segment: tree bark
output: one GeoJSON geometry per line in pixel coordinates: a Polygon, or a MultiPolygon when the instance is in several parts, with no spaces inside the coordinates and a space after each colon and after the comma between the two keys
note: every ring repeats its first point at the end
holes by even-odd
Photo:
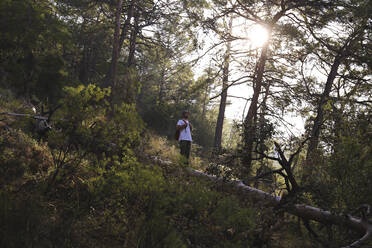
{"type": "Polygon", "coordinates": [[[246,176],[250,173],[251,168],[253,147],[255,139],[256,131],[256,124],[258,105],[258,100],[262,89],[265,66],[268,56],[272,32],[274,25],[278,22],[281,17],[285,15],[286,11],[290,10],[290,8],[285,9],[283,4],[282,6],[282,10],[275,15],[272,20],[268,25],[268,38],[267,42],[263,45],[258,63],[255,69],[255,74],[253,82],[253,89],[254,91],[250,106],[246,117],[244,121],[243,145],[244,151],[244,155],[242,160],[244,168],[242,172],[246,176]]]}
{"type": "Polygon", "coordinates": [[[137,74],[135,70],[135,54],[137,46],[137,39],[139,31],[139,18],[136,7],[134,10],[134,22],[132,26],[130,37],[129,53],[128,55],[126,67],[126,75],[124,79],[123,78],[124,84],[125,94],[124,101],[129,104],[133,104],[136,100],[137,88],[135,79],[136,81],[137,74]]]}
{"type": "Polygon", "coordinates": [[[244,121],[244,137],[243,135],[244,143],[244,151],[243,164],[245,168],[245,173],[248,173],[251,167],[252,159],[253,146],[255,139],[256,127],[255,120],[257,115],[258,105],[258,101],[262,88],[264,71],[269,49],[269,42],[266,42],[263,47],[261,53],[260,58],[255,70],[255,76],[253,82],[253,89],[254,91],[250,106],[246,117],[244,121]]]}
{"type": "MultiPolygon", "coordinates": [[[[297,216],[306,220],[311,220],[328,225],[335,225],[343,227],[362,233],[363,237],[353,244],[359,243],[358,245],[370,238],[372,231],[372,222],[366,219],[362,219],[347,215],[340,215],[311,206],[300,204],[294,204],[283,208],[288,213],[297,216]]],[[[223,178],[219,178],[187,167],[186,172],[189,176],[201,178],[202,180],[207,181],[220,186],[219,189],[225,192],[233,193],[240,197],[252,199],[253,202],[262,201],[266,206],[273,207],[280,207],[282,198],[246,185],[241,180],[227,181],[223,178]]],[[[349,247],[357,247],[355,246],[346,246],[349,247]]]]}
{"type": "MultiPolygon", "coordinates": [[[[337,53],[332,64],[331,69],[328,75],[327,80],[323,92],[320,97],[317,108],[316,113],[316,117],[314,121],[310,136],[310,140],[306,156],[303,180],[307,180],[311,176],[313,169],[314,160],[316,159],[316,151],[318,147],[321,130],[324,120],[324,107],[329,99],[333,84],[337,76],[339,67],[344,61],[347,56],[351,54],[350,49],[359,41],[364,38],[364,31],[366,27],[366,23],[364,21],[360,24],[359,28],[355,28],[353,33],[349,35],[343,46],[337,50],[337,53]]],[[[320,40],[312,30],[310,27],[309,29],[312,35],[318,40],[320,40]]],[[[334,49],[330,49],[331,45],[327,45],[327,49],[336,50],[334,49]]]]}
{"type": "MultiPolygon", "coordinates": [[[[222,137],[225,112],[227,100],[227,96],[229,77],[230,58],[231,46],[231,41],[228,41],[226,45],[226,51],[224,59],[223,68],[222,90],[219,109],[218,115],[215,132],[214,143],[214,147],[217,153],[218,152],[219,152],[221,148],[222,144],[222,137]]],[[[228,29],[229,35],[232,31],[232,27],[233,21],[232,16],[229,21],[229,25],[228,29]]]]}
{"type": "Polygon", "coordinates": [[[208,81],[205,86],[204,90],[204,94],[202,108],[202,112],[201,119],[202,117],[202,122],[204,122],[206,121],[207,107],[208,102],[208,98],[210,91],[210,73],[210,67],[208,73],[208,77],[207,79],[208,81]]]}
{"type": "Polygon", "coordinates": [[[130,40],[129,54],[127,64],[128,67],[131,67],[135,62],[135,55],[137,42],[137,38],[139,30],[138,19],[138,15],[135,15],[134,21],[134,25],[131,31],[130,40]]]}
{"type": "MultiPolygon", "coordinates": [[[[343,215],[336,214],[326,210],[303,204],[293,204],[285,207],[283,210],[290,214],[294,215],[306,220],[311,220],[328,225],[335,225],[347,228],[363,234],[362,238],[347,247],[355,247],[370,238],[372,234],[372,221],[358,218],[348,215],[343,214],[343,215]]],[[[225,178],[221,177],[220,178],[191,168],[187,168],[183,170],[188,176],[199,178],[204,181],[219,186],[218,189],[224,192],[232,193],[243,198],[249,198],[253,202],[261,202],[270,207],[281,207],[282,198],[252,187],[245,185],[242,181],[238,180],[227,181],[225,178]]],[[[163,160],[157,157],[153,157],[154,161],[165,166],[170,166],[172,162],[163,160]]]]}
{"type": "Polygon", "coordinates": [[[162,105],[163,104],[163,100],[165,89],[166,80],[165,79],[165,65],[162,65],[162,67],[161,72],[160,77],[161,75],[159,84],[158,101],[158,105],[162,105]]]}
{"type": "Polygon", "coordinates": [[[119,48],[120,34],[121,16],[123,4],[123,0],[118,0],[115,18],[115,27],[113,44],[112,57],[107,83],[109,87],[110,86],[114,87],[116,86],[117,76],[117,69],[118,59],[120,51],[119,48]]]}
{"type": "Polygon", "coordinates": [[[130,23],[134,14],[134,12],[135,0],[131,0],[127,12],[127,17],[124,23],[124,25],[121,32],[120,36],[119,45],[119,50],[120,52],[123,46],[124,41],[127,37],[130,26],[131,23],[130,23]]]}
{"type": "Polygon", "coordinates": [[[335,58],[328,76],[325,86],[318,103],[317,110],[316,119],[315,117],[308,146],[305,164],[305,177],[309,176],[311,175],[313,166],[312,166],[314,158],[319,142],[319,138],[321,129],[324,119],[324,106],[326,105],[330,95],[334,81],[337,75],[338,70],[344,56],[339,55],[335,57],[335,58]]]}

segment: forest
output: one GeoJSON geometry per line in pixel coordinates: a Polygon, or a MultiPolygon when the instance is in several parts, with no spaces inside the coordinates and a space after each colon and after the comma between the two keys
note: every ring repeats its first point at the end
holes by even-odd
{"type": "Polygon", "coordinates": [[[0,0],[0,247],[9,248],[100,247],[149,248],[333,248],[372,247],[372,1],[365,0],[0,0]],[[193,140],[189,162],[180,153],[180,144],[174,137],[184,110],[189,112],[193,140]]]}

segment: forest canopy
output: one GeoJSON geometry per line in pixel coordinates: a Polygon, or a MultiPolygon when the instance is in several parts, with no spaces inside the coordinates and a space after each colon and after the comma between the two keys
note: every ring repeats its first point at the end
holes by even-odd
{"type": "Polygon", "coordinates": [[[372,243],[372,178],[372,1],[365,0],[78,0],[0,0],[0,247],[238,247],[370,247],[372,243]],[[186,109],[190,114],[193,142],[189,164],[179,153],[179,144],[174,138],[177,122],[186,109]]]}

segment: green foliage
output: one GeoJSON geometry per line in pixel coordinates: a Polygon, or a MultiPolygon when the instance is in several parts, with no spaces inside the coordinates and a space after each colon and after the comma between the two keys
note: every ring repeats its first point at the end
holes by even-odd
{"type": "Polygon", "coordinates": [[[151,82],[145,82],[147,83],[142,90],[142,97],[139,103],[140,113],[149,128],[158,134],[172,138],[174,137],[175,127],[177,122],[181,117],[183,111],[187,110],[191,113],[190,120],[193,126],[193,141],[205,148],[212,148],[214,133],[216,116],[217,116],[215,105],[209,103],[209,95],[211,92],[214,81],[209,79],[205,76],[197,80],[191,78],[192,75],[191,68],[186,67],[177,69],[177,74],[173,75],[168,82],[159,81],[151,82]],[[164,83],[164,85],[157,85],[157,83],[164,83]],[[167,90],[161,92],[162,87],[167,90]]]}
{"type": "Polygon", "coordinates": [[[3,189],[0,192],[0,223],[2,227],[0,233],[0,245],[3,247],[15,248],[16,247],[29,247],[37,244],[40,247],[48,247],[51,242],[46,237],[53,227],[49,223],[48,217],[52,215],[52,209],[38,199],[37,194],[27,194],[21,195],[21,192],[17,194],[8,192],[3,189]]]}
{"type": "Polygon", "coordinates": [[[253,213],[250,209],[242,208],[234,198],[225,198],[220,194],[206,189],[205,185],[194,182],[189,186],[185,187],[174,181],[167,181],[160,173],[139,164],[126,166],[120,165],[120,173],[110,173],[103,178],[93,181],[91,186],[95,191],[97,204],[96,209],[102,209],[106,206],[115,205],[113,209],[107,211],[105,221],[111,222],[122,229],[116,231],[128,234],[128,248],[137,243],[140,247],[187,247],[197,245],[204,247],[247,247],[247,243],[252,239],[252,230],[254,226],[253,213]],[[130,226],[124,225],[119,221],[126,221],[136,221],[130,226]],[[217,237],[220,241],[216,242],[217,237]]]}
{"type": "Polygon", "coordinates": [[[5,85],[1,85],[12,89],[21,95],[29,97],[34,96],[45,102],[55,103],[62,87],[66,82],[66,78],[68,73],[63,56],[64,51],[68,45],[70,34],[65,26],[58,19],[54,14],[49,2],[44,0],[36,1],[29,1],[13,0],[0,2],[0,31],[2,35],[0,39],[0,53],[1,67],[6,73],[5,85]]]}
{"type": "MultiPolygon", "coordinates": [[[[62,150],[64,154],[61,159],[65,160],[70,156],[79,157],[79,159],[85,159],[90,156],[100,159],[104,156],[112,157],[117,156],[124,159],[127,156],[131,155],[133,149],[139,142],[144,125],[137,113],[133,105],[124,104],[111,106],[109,102],[110,94],[110,89],[106,88],[102,89],[94,85],[70,87],[65,88],[65,96],[60,103],[62,107],[55,114],[57,121],[55,124],[56,128],[48,133],[48,143],[54,150],[55,157],[60,161],[61,157],[56,155],[62,150]]],[[[62,160],[58,163],[64,163],[62,160]]]]}
{"type": "Polygon", "coordinates": [[[52,157],[46,144],[37,142],[21,131],[1,130],[0,141],[0,158],[2,162],[0,170],[0,184],[2,188],[6,186],[16,187],[22,184],[24,178],[26,177],[36,178],[46,173],[53,164],[52,157]]]}
{"type": "Polygon", "coordinates": [[[370,189],[372,186],[372,182],[370,178],[372,171],[372,160],[371,131],[368,119],[368,115],[362,114],[353,122],[346,124],[343,134],[335,144],[334,153],[330,156],[326,170],[329,175],[329,190],[336,208],[346,211],[354,211],[359,208],[362,204],[372,204],[372,198],[370,193],[370,189]]]}
{"type": "Polygon", "coordinates": [[[61,104],[63,109],[62,110],[69,118],[70,122],[81,122],[99,117],[105,114],[106,107],[110,106],[106,98],[110,95],[110,89],[101,89],[95,85],[89,84],[91,85],[85,86],[81,85],[77,87],[64,87],[65,97],[62,99],[61,104]]]}
{"type": "MultiPolygon", "coordinates": [[[[144,126],[133,105],[125,104],[110,106],[110,89],[102,89],[94,85],[73,87],[65,87],[63,96],[60,101],[61,106],[54,115],[53,129],[43,139],[46,143],[37,141],[20,131],[8,131],[3,127],[0,142],[0,158],[3,160],[0,197],[0,224],[7,227],[1,230],[2,237],[0,244],[7,247],[31,246],[36,243],[40,247],[58,246],[69,247],[107,247],[108,243],[112,247],[191,247],[197,245],[201,247],[247,247],[252,240],[255,223],[255,216],[252,210],[240,204],[237,198],[226,196],[209,189],[209,185],[202,184],[179,175],[177,180],[170,174],[180,170],[175,165],[165,168],[137,159],[146,158],[145,154],[136,155],[144,126]]],[[[156,151],[145,151],[150,156],[156,151]]]]}

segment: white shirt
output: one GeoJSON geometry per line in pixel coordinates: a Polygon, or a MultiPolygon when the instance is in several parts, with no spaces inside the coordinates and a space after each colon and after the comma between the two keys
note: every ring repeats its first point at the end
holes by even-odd
{"type": "Polygon", "coordinates": [[[178,126],[184,125],[186,121],[187,127],[181,130],[180,131],[179,141],[182,140],[192,141],[192,139],[190,127],[189,122],[186,120],[179,120],[177,123],[178,126]]]}

